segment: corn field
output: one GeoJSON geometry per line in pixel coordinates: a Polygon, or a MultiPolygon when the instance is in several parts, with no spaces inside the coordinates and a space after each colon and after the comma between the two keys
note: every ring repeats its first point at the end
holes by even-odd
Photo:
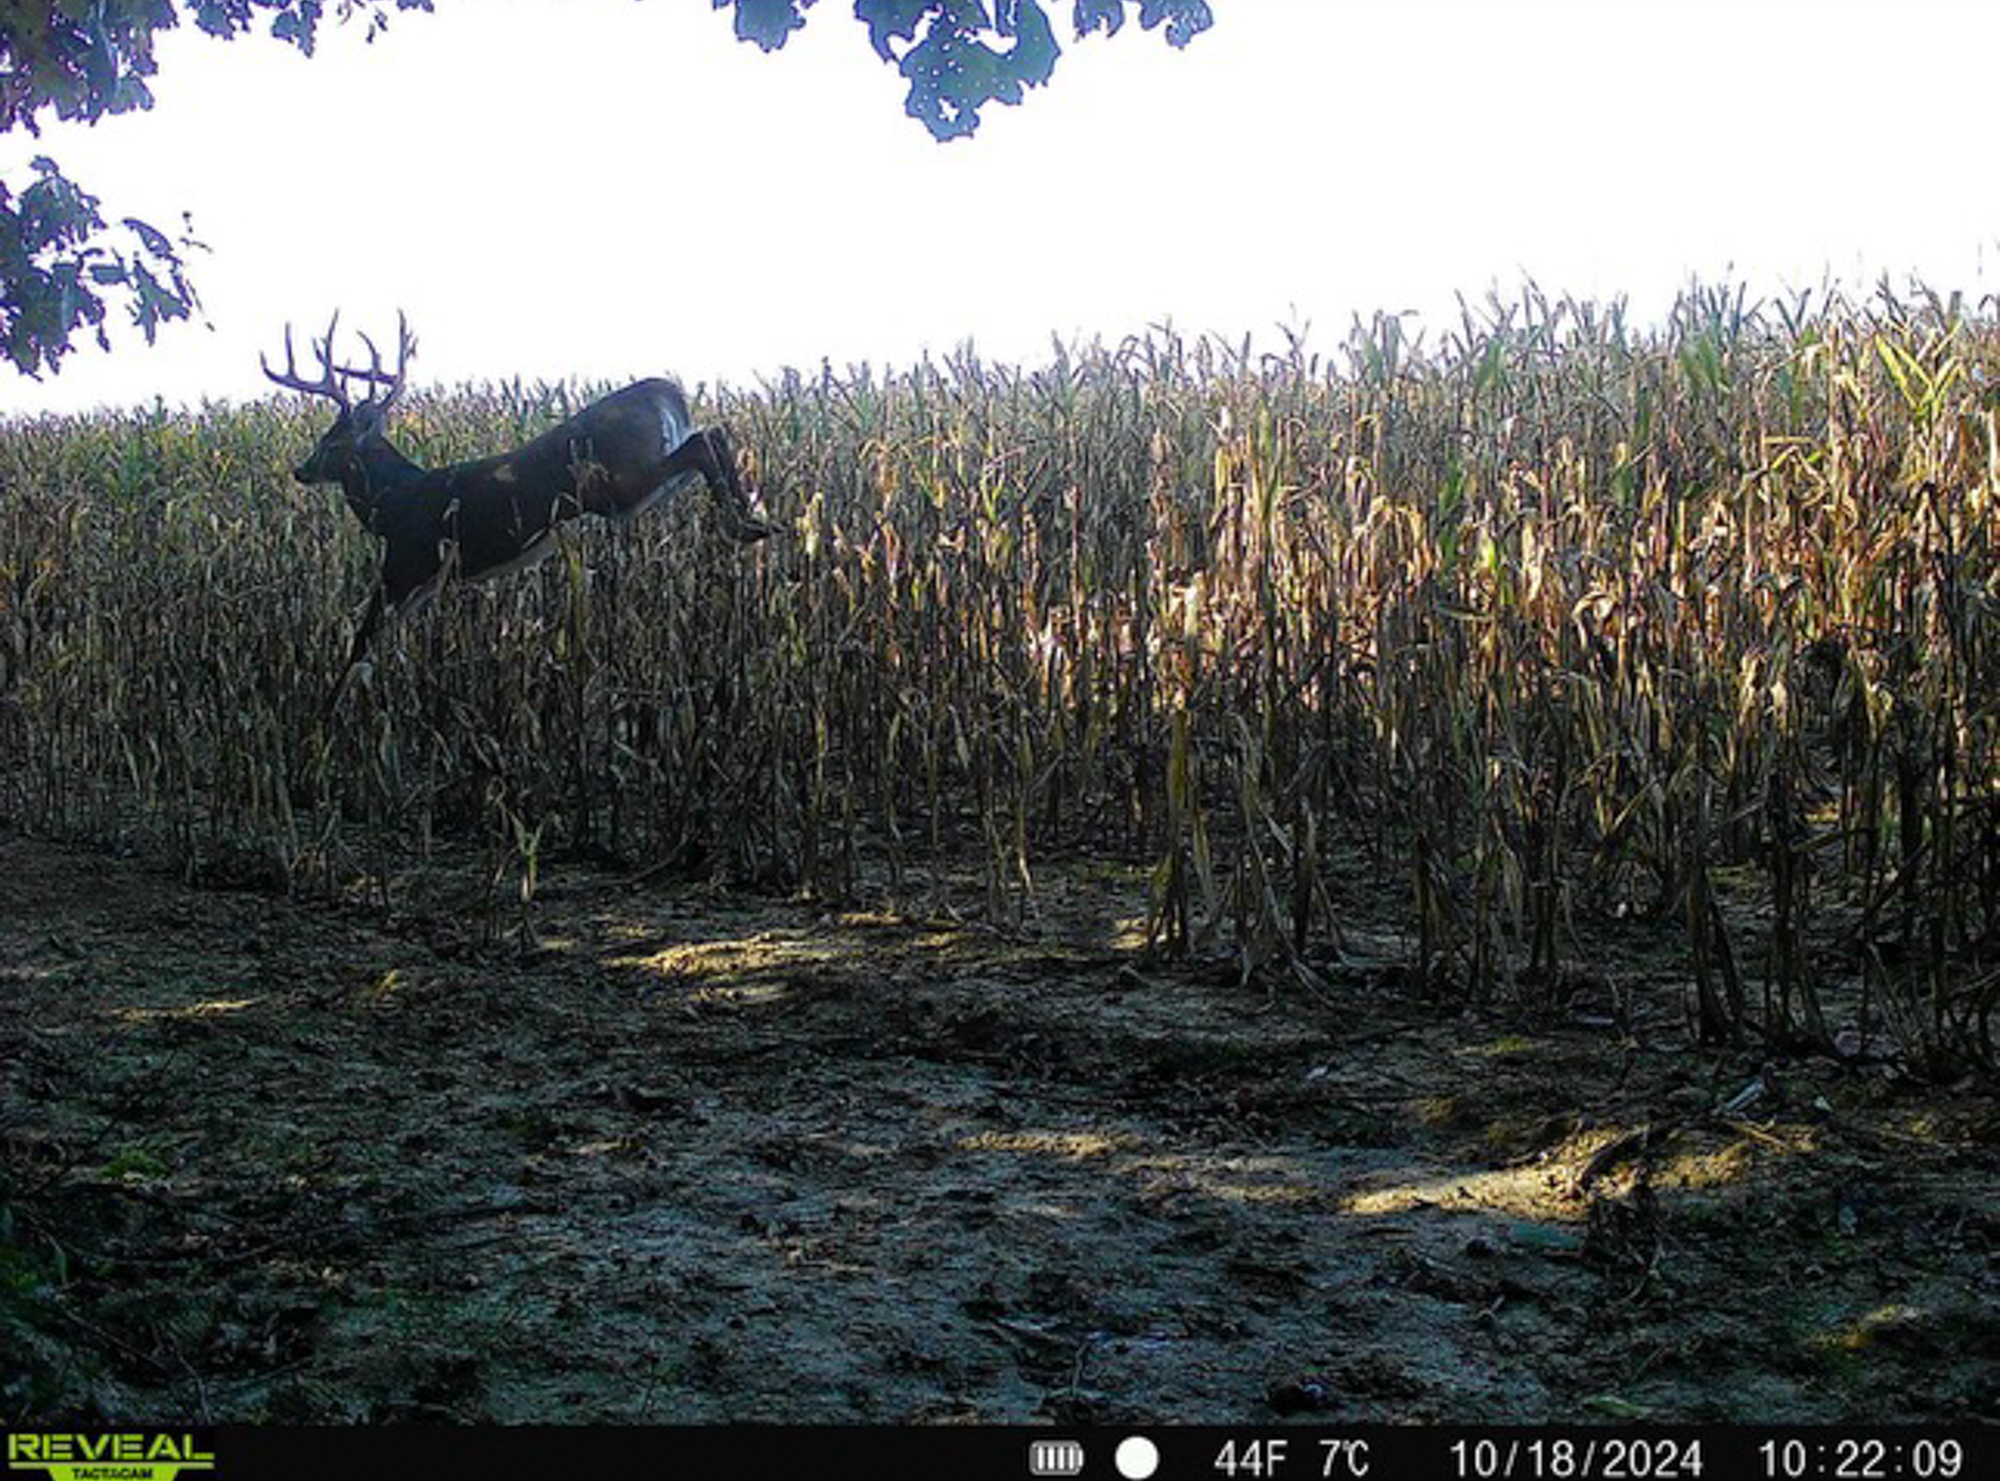
{"type": "MultiPolygon", "coordinates": [[[[969,349],[890,374],[860,367],[705,393],[699,417],[731,428],[780,536],[739,552],[694,495],[627,526],[570,525],[550,562],[499,584],[457,586],[391,629],[329,720],[321,717],[377,555],[332,488],[302,489],[288,473],[325,428],[321,410],[289,403],[0,422],[0,820],[47,835],[162,850],[192,878],[380,897],[405,858],[470,844],[483,909],[529,932],[541,869],[576,853],[849,899],[916,900],[955,881],[998,926],[1032,929],[1052,862],[1088,855],[1126,861],[1146,884],[1148,950],[1227,959],[1243,977],[1314,991],[1337,971],[1359,894],[1392,900],[1405,961],[1385,985],[1468,1003],[1552,1005],[1586,972],[1591,921],[1638,922],[1673,947],[1699,1037],[1819,1046],[1884,1036],[1937,1073],[1998,1069],[1993,1019],[2000,977],[2000,322],[1926,290],[1750,303],[1743,289],[1691,286],[1660,329],[1532,287],[1473,306],[1434,343],[1378,316],[1324,357],[1296,338],[1282,354],[1159,330],[1116,346],[1064,347],[1034,371],[985,364],[969,349]]],[[[392,435],[420,463],[470,458],[525,440],[608,387],[505,385],[410,394],[392,435]]]]}

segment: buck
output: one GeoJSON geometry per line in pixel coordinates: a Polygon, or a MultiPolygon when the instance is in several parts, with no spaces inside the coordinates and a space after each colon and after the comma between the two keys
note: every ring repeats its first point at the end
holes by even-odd
{"type": "Polygon", "coordinates": [[[373,341],[363,334],[370,368],[336,365],[333,350],[337,311],[316,350],[320,374],[308,381],[295,365],[290,325],[285,329],[285,370],[279,373],[260,355],[263,373],[279,386],[335,402],[339,416],[293,474],[301,484],[338,483],[351,510],[384,544],[379,577],[328,706],[337,701],[387,610],[402,614],[426,601],[452,572],[466,579],[490,578],[529,565],[549,552],[556,527],[585,513],[627,520],[700,480],[706,484],[722,513],[728,532],[742,544],[766,538],[773,530],[756,517],[739,482],[734,452],[722,428],[694,428],[682,389],[670,379],[645,379],[596,401],[571,418],[511,452],[427,470],[410,461],[387,440],[384,423],[402,390],[416,342],[399,313],[397,368],[386,372],[373,341]],[[349,385],[359,380],[369,388],[362,400],[352,400],[349,385]]]}

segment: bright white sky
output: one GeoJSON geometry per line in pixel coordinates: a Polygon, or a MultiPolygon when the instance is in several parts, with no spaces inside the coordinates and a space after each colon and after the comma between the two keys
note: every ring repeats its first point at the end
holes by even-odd
{"type": "Polygon", "coordinates": [[[768,56],[732,37],[731,14],[700,0],[437,0],[437,14],[398,14],[382,39],[328,24],[313,60],[260,35],[222,44],[185,27],[161,40],[153,111],[0,138],[0,169],[18,186],[32,153],[50,152],[116,216],[176,227],[185,209],[211,250],[194,261],[207,326],[171,325],[154,348],[118,323],[111,356],[83,348],[39,385],[0,365],[0,412],[263,395],[257,351],[277,351],[286,320],[318,333],[330,312],[392,341],[399,306],[421,338],[414,381],[678,375],[750,385],[788,365],[903,362],[971,340],[987,358],[1040,364],[1052,333],[1114,340],[1157,322],[1280,346],[1277,324],[1311,322],[1316,347],[1333,350],[1356,312],[1415,310],[1434,334],[1455,324],[1454,290],[1476,301],[1531,274],[1550,292],[1627,296],[1639,318],[1657,316],[1691,273],[1745,279],[1754,293],[1915,273],[1939,290],[1987,291],[2000,249],[1993,73],[2000,51],[2000,5],[1987,0],[1568,0],[1212,0],[1217,25],[1179,53],[1138,26],[1072,43],[1069,0],[1049,5],[1065,50],[1053,80],[1019,108],[990,106],[975,137],[940,146],[902,112],[903,81],[875,56],[845,0],[822,0],[784,50],[768,56]]]}

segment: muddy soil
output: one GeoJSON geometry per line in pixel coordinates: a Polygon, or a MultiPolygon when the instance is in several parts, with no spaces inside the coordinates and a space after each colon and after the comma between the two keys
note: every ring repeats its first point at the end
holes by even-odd
{"type": "Polygon", "coordinates": [[[1044,874],[1031,929],[1002,935],[938,907],[847,911],[564,864],[544,873],[533,949],[478,944],[444,891],[398,880],[388,908],[193,887],[141,860],[0,836],[0,1413],[6,1420],[1126,1422],[2000,1419],[2000,1119],[1990,1087],[1916,1085],[1890,1065],[1693,1048],[1666,926],[1608,924],[1577,952],[1591,989],[1543,1014],[1470,1015],[1410,1001],[1397,976],[1408,945],[1355,916],[1321,990],[1144,957],[1140,875],[1083,861],[1044,874]]]}

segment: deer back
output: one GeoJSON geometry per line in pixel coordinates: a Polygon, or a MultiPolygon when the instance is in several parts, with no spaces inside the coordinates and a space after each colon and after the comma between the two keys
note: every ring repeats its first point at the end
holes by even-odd
{"type": "Polygon", "coordinates": [[[699,479],[699,474],[668,475],[661,467],[694,432],[683,391],[671,380],[656,378],[635,383],[596,401],[561,424],[495,462],[494,478],[557,489],[575,501],[576,510],[622,519],[637,514],[663,496],[699,479]]]}

